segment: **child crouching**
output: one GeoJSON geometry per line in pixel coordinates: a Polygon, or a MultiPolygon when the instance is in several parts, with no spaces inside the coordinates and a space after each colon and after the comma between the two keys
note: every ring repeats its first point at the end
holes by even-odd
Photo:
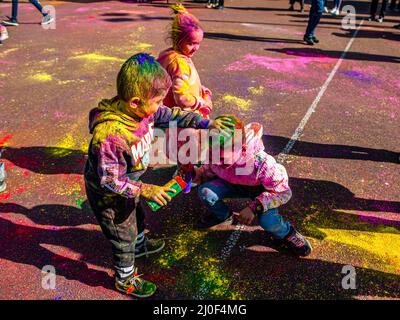
{"type": "Polygon", "coordinates": [[[204,227],[210,227],[223,223],[231,223],[233,212],[223,200],[227,198],[249,198],[253,200],[249,206],[240,211],[238,219],[241,224],[251,224],[256,217],[261,227],[276,239],[278,239],[298,256],[308,256],[311,252],[312,248],[308,240],[301,235],[289,222],[284,220],[278,213],[278,208],[290,200],[292,193],[288,183],[288,178],[285,168],[276,162],[274,158],[265,152],[262,140],[262,126],[258,123],[252,123],[244,127],[243,123],[234,116],[230,116],[237,130],[231,133],[233,137],[238,132],[244,132],[241,149],[235,148],[231,139],[224,138],[217,143],[211,143],[210,152],[220,151],[219,161],[204,165],[196,172],[196,182],[201,183],[198,190],[199,197],[203,204],[212,212],[202,223],[204,227]]]}

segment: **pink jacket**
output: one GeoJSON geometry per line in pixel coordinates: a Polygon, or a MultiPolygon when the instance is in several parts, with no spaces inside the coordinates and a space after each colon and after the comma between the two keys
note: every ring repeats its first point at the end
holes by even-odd
{"type": "Polygon", "coordinates": [[[276,162],[274,158],[265,152],[262,140],[263,130],[262,125],[258,123],[250,123],[245,127],[246,145],[245,149],[235,155],[234,163],[228,166],[217,164],[204,165],[201,173],[208,177],[212,177],[216,176],[230,183],[251,186],[263,185],[266,191],[261,193],[250,206],[253,210],[258,201],[263,205],[264,211],[281,206],[290,200],[292,193],[288,183],[288,176],[285,168],[280,164],[276,162]]]}

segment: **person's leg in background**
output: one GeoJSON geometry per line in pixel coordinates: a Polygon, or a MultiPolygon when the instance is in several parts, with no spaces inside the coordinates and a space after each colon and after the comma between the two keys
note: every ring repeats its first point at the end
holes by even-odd
{"type": "Polygon", "coordinates": [[[371,1],[370,10],[370,16],[368,20],[371,21],[375,20],[376,18],[376,14],[379,0],[373,0],[371,1]]]}
{"type": "Polygon", "coordinates": [[[290,11],[294,11],[294,5],[296,1],[297,0],[290,0],[289,3],[290,5],[289,9],[290,11]]]}
{"type": "Polygon", "coordinates": [[[324,0],[312,0],[311,3],[311,7],[310,11],[308,24],[306,30],[306,32],[304,36],[304,40],[307,44],[312,45],[319,42],[319,41],[315,36],[315,31],[323,13],[324,4],[324,0]]]}
{"type": "Polygon", "coordinates": [[[259,223],[261,227],[275,238],[278,239],[282,239],[288,235],[290,231],[290,223],[284,220],[280,214],[279,216],[278,209],[274,208],[276,209],[271,209],[265,212],[258,217],[259,223]]]}
{"type": "Polygon", "coordinates": [[[378,20],[379,22],[383,22],[383,20],[385,16],[386,13],[388,0],[382,0],[382,7],[381,5],[380,15],[378,20]]]}

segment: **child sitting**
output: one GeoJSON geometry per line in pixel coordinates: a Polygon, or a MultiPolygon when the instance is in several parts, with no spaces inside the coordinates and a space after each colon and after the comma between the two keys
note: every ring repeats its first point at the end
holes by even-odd
{"type": "Polygon", "coordinates": [[[197,113],[183,111],[178,108],[169,108],[162,105],[163,100],[171,85],[171,81],[167,73],[153,57],[147,54],[136,54],[127,60],[122,66],[117,78],[117,96],[111,99],[104,99],[89,113],[89,124],[90,132],[93,136],[90,144],[84,173],[87,197],[104,234],[111,241],[114,264],[116,271],[115,286],[119,291],[139,297],[150,297],[156,290],[155,284],[142,279],[134,267],[134,258],[158,252],[164,247],[164,241],[147,239],[144,234],[144,212],[139,203],[139,196],[151,200],[164,207],[171,198],[166,192],[175,190],[139,181],[141,175],[145,172],[149,162],[149,151],[153,136],[154,126],[168,127],[170,121],[176,121],[178,127],[203,128],[215,127],[220,128],[222,122],[204,119],[197,113]]]}
{"type": "Polygon", "coordinates": [[[224,198],[251,198],[252,201],[249,206],[240,211],[238,219],[241,224],[251,224],[256,216],[261,227],[275,238],[280,240],[298,256],[306,256],[310,254],[312,249],[309,241],[300,234],[289,222],[285,221],[278,213],[278,207],[288,202],[291,197],[292,193],[288,183],[288,178],[285,168],[276,162],[274,158],[265,152],[262,140],[262,126],[258,123],[251,123],[244,127],[242,122],[234,116],[230,116],[237,130],[232,131],[233,138],[229,139],[225,138],[212,144],[210,153],[219,152],[218,161],[210,164],[206,164],[197,170],[195,181],[201,184],[197,190],[201,201],[212,213],[202,221],[204,227],[212,227],[223,222],[231,224],[233,212],[224,202],[224,198]],[[236,148],[232,142],[238,134],[240,147],[236,148]],[[222,144],[226,145],[222,149],[222,144]]]}

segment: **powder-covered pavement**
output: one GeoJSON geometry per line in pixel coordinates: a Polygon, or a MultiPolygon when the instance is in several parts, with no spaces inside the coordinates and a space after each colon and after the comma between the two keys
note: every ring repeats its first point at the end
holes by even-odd
{"type": "MultiPolygon", "coordinates": [[[[234,227],[206,232],[196,229],[196,223],[206,210],[199,206],[195,192],[177,197],[169,207],[156,213],[149,213],[147,223],[151,234],[167,238],[167,248],[158,256],[137,261],[139,271],[158,284],[159,290],[154,297],[160,299],[205,298],[252,299],[351,299],[400,298],[400,179],[398,138],[400,134],[400,32],[391,26],[400,23],[400,15],[389,12],[386,21],[381,24],[364,21],[356,37],[306,125],[300,140],[294,146],[285,162],[293,191],[293,199],[280,210],[313,244],[314,252],[306,259],[297,259],[275,250],[257,226],[250,226],[233,236],[234,227]],[[356,273],[356,290],[342,289],[342,268],[346,265],[354,266],[356,273]]],[[[0,49],[0,143],[5,149],[2,157],[8,173],[8,190],[0,195],[0,299],[131,299],[113,290],[112,267],[109,245],[103,236],[86,202],[82,173],[88,141],[87,113],[100,99],[114,96],[116,75],[122,62],[135,53],[145,50],[155,55],[168,46],[166,39],[171,17],[166,3],[140,4],[127,1],[74,1],[45,1],[56,8],[56,30],[43,30],[38,24],[40,17],[30,4],[20,4],[20,27],[8,28],[10,37],[0,49]],[[56,290],[43,290],[41,269],[46,265],[54,265],[57,273],[56,290]]],[[[256,121],[264,125],[264,140],[267,150],[276,157],[282,151],[321,90],[353,35],[353,31],[342,30],[339,18],[324,16],[317,30],[321,43],[313,48],[300,43],[308,16],[309,5],[304,13],[286,11],[287,1],[226,0],[226,10],[206,10],[202,3],[188,3],[188,7],[202,22],[206,32],[204,41],[194,60],[204,84],[214,91],[214,115],[236,113],[247,122],[256,121]]],[[[168,181],[175,168],[156,168],[147,174],[144,180],[160,183],[168,181]]],[[[365,18],[369,8],[368,1],[347,1],[358,9],[357,25],[365,18]]],[[[11,3],[0,3],[2,16],[9,15],[11,3]]],[[[243,201],[230,201],[235,209],[242,207],[243,201]]]]}

